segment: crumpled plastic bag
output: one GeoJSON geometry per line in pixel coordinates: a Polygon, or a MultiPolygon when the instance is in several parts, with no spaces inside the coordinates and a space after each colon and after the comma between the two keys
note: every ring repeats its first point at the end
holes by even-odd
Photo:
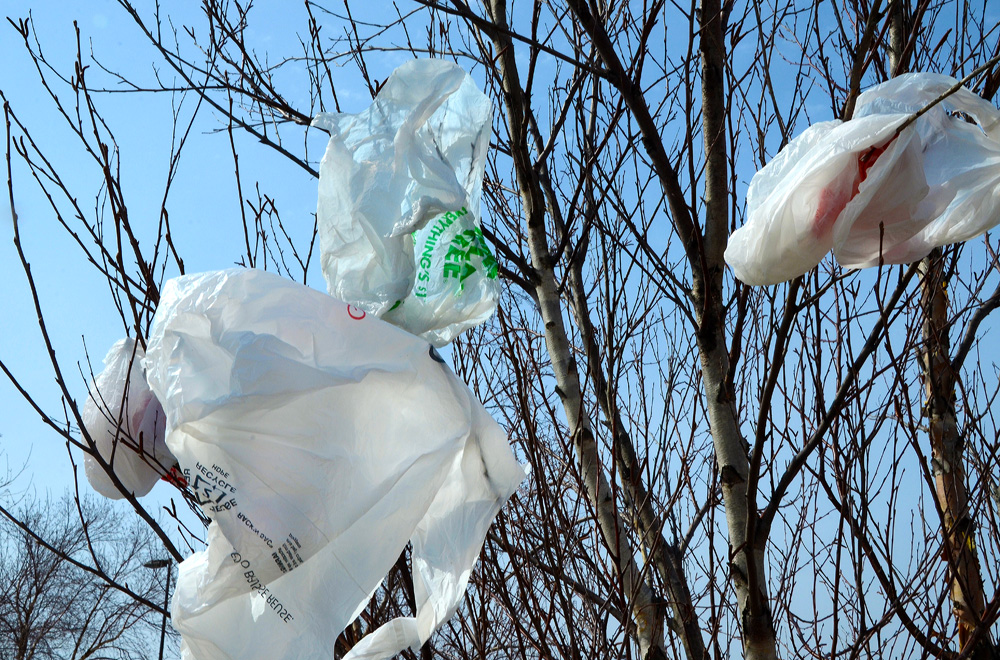
{"type": "Polygon", "coordinates": [[[180,462],[187,482],[210,519],[207,548],[181,563],[172,609],[172,622],[183,637],[187,657],[199,660],[330,659],[338,634],[359,614],[410,541],[417,616],[395,619],[364,637],[347,658],[388,658],[408,646],[419,647],[457,608],[491,522],[526,474],[513,455],[501,428],[426,342],[359,309],[314,290],[262,271],[236,269],[181,277],[166,283],[151,327],[146,362],[148,381],[167,412],[167,443],[180,462]]]}
{"type": "MultiPolygon", "coordinates": [[[[83,424],[104,461],[108,463],[125,489],[138,497],[146,495],[175,462],[164,442],[165,419],[162,408],[147,385],[141,365],[144,356],[142,350],[131,337],[117,341],[111,348],[104,359],[105,368],[95,379],[81,413],[83,424]]],[[[95,458],[89,454],[84,457],[85,474],[92,487],[100,494],[111,499],[119,499],[125,497],[95,458]]]]}
{"type": "Polygon", "coordinates": [[[492,103],[457,64],[435,59],[413,60],[399,67],[386,81],[369,109],[357,114],[319,114],[312,124],[331,133],[320,168],[317,215],[322,267],[330,294],[443,347],[465,329],[483,323],[494,312],[498,297],[497,264],[484,239],[479,219],[482,186],[493,115],[492,103]]]}
{"type": "Polygon", "coordinates": [[[731,235],[725,257],[739,279],[753,286],[786,281],[813,269],[831,249],[841,266],[855,268],[912,262],[926,256],[933,248],[977,237],[1000,222],[1000,111],[963,87],[899,132],[903,123],[958,82],[941,74],[915,73],[897,77],[860,94],[853,120],[822,122],[805,130],[754,176],[747,194],[747,222],[731,235]]]}

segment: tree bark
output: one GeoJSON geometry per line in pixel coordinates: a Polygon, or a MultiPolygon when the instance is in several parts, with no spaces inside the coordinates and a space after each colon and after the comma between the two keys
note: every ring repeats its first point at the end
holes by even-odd
{"type": "Polygon", "coordinates": [[[609,82],[622,94],[642,135],[642,142],[663,189],[672,222],[680,238],[692,270],[692,298],[696,312],[697,338],[712,436],[722,484],[730,544],[730,566],[740,612],[746,657],[750,660],[771,660],[776,658],[775,632],[769,606],[764,567],[765,533],[755,534],[752,522],[756,520],[756,504],[746,496],[749,465],[745,439],[741,435],[729,383],[729,366],[725,332],[725,312],[722,296],[724,257],[729,232],[728,211],[729,197],[726,131],[724,13],[718,0],[704,1],[700,11],[700,48],[702,59],[702,109],[705,155],[705,224],[702,232],[694,221],[656,124],[636,82],[630,78],[599,19],[582,0],[569,0],[569,5],[588,34],[607,69],[609,82]]]}
{"type": "MultiPolygon", "coordinates": [[[[737,594],[745,655],[748,660],[772,660],[776,658],[776,635],[770,608],[764,563],[767,535],[756,527],[757,513],[756,498],[749,497],[747,488],[750,468],[747,444],[740,431],[729,379],[729,358],[725,336],[725,312],[722,295],[724,256],[729,230],[728,206],[729,200],[725,81],[724,10],[718,0],[703,0],[700,13],[702,73],[702,126],[706,158],[705,175],[705,234],[701,284],[692,290],[699,319],[698,340],[709,419],[720,476],[729,536],[731,578],[737,594]]],[[[691,264],[696,273],[700,264],[691,264]]]]}
{"type": "MultiPolygon", "coordinates": [[[[924,346],[921,363],[927,398],[924,413],[928,419],[928,431],[932,452],[931,465],[935,483],[935,494],[941,515],[943,542],[942,557],[948,564],[948,579],[951,601],[958,625],[959,642],[963,650],[969,645],[982,622],[985,611],[985,597],[975,539],[975,526],[969,507],[963,455],[964,441],[958,430],[956,411],[956,394],[958,376],[951,364],[948,314],[947,277],[941,264],[941,251],[936,249],[920,263],[924,346]]],[[[979,640],[969,657],[975,660],[987,660],[998,657],[987,632],[979,640]]]]}
{"type": "Polygon", "coordinates": [[[676,545],[668,542],[663,534],[663,519],[654,509],[650,496],[641,479],[641,466],[631,437],[625,427],[615,395],[600,365],[596,338],[583,294],[582,266],[578,263],[572,268],[569,281],[575,316],[584,341],[589,371],[596,390],[601,411],[611,428],[616,467],[629,503],[633,510],[638,528],[653,565],[668,593],[668,604],[674,615],[675,627],[689,660],[700,660],[708,658],[697,614],[695,610],[681,555],[676,545]]]}
{"type": "Polygon", "coordinates": [[[545,224],[545,199],[529,153],[527,122],[524,112],[528,102],[519,79],[513,46],[507,33],[506,0],[492,0],[490,7],[493,22],[500,28],[490,35],[496,48],[512,157],[527,225],[529,249],[534,270],[534,291],[544,326],[546,347],[551,361],[558,394],[564,409],[582,483],[594,512],[602,538],[609,550],[626,599],[631,609],[641,656],[645,660],[666,659],[663,640],[664,609],[645,580],[634,558],[634,550],[629,543],[598,454],[598,448],[589,417],[584,407],[581,381],[562,315],[562,306],[545,224]]]}
{"type": "MultiPolygon", "coordinates": [[[[948,277],[942,262],[942,250],[936,249],[919,263],[920,275],[923,349],[920,364],[927,396],[924,412],[928,419],[928,431],[931,447],[931,467],[935,483],[935,495],[942,520],[943,558],[948,564],[948,582],[953,609],[957,620],[960,646],[964,650],[973,640],[985,612],[985,596],[975,541],[975,526],[969,510],[963,453],[964,439],[959,435],[956,411],[956,392],[960,379],[951,362],[947,291],[948,277]]],[[[902,5],[895,1],[891,7],[890,25],[890,62],[893,75],[900,75],[907,67],[902,55],[907,30],[902,5]]],[[[975,660],[989,660],[997,657],[987,631],[975,644],[969,657],[975,660]]]]}

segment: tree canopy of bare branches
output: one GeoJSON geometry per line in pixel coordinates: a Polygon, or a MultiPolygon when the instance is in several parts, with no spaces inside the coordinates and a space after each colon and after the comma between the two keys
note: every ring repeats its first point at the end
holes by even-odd
{"type": "Polygon", "coordinates": [[[148,607],[150,601],[158,601],[165,585],[158,583],[154,574],[142,566],[142,560],[158,550],[147,527],[122,518],[111,505],[88,495],[78,500],[68,495],[59,500],[24,499],[15,507],[2,509],[0,545],[0,657],[16,660],[82,660],[101,657],[134,658],[149,657],[159,615],[148,607]]]}

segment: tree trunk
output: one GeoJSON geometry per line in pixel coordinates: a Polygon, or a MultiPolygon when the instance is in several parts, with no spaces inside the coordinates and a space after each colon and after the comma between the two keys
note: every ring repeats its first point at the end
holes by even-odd
{"type": "Polygon", "coordinates": [[[545,199],[529,152],[526,110],[528,101],[520,82],[515,60],[515,52],[508,33],[505,0],[492,0],[490,8],[495,25],[499,28],[490,35],[496,48],[512,157],[527,225],[529,249],[534,270],[534,290],[545,331],[546,348],[550,358],[559,396],[567,419],[580,477],[593,510],[604,542],[609,551],[627,603],[631,610],[641,657],[645,660],[666,660],[663,640],[664,606],[655,597],[634,559],[635,553],[629,542],[599,457],[597,444],[589,417],[583,405],[583,392],[579,373],[562,316],[562,306],[545,226],[545,199]]]}
{"type": "Polygon", "coordinates": [[[701,4],[702,110],[706,162],[705,173],[705,233],[703,264],[691,264],[696,276],[693,295],[698,316],[698,338],[703,380],[715,453],[720,475],[729,537],[731,578],[737,594],[745,655],[748,660],[772,660],[776,658],[776,635],[770,608],[764,563],[767,535],[756,528],[757,511],[756,498],[750,499],[747,490],[750,467],[747,444],[740,431],[729,379],[729,359],[725,334],[725,312],[722,293],[725,250],[729,232],[728,209],[729,200],[725,80],[724,11],[718,0],[704,0],[701,4]]]}
{"type": "Polygon", "coordinates": [[[572,269],[569,279],[570,289],[577,325],[583,337],[591,379],[597,392],[600,408],[611,429],[616,468],[629,504],[634,513],[635,521],[651,560],[667,592],[667,599],[676,623],[675,630],[679,637],[689,660],[707,660],[708,656],[681,556],[676,545],[669,543],[663,534],[663,518],[654,510],[651,498],[641,479],[642,469],[631,437],[625,427],[616,397],[600,364],[595,334],[583,294],[582,264],[578,263],[572,269]]]}
{"type": "MultiPolygon", "coordinates": [[[[959,642],[963,650],[969,645],[981,624],[985,609],[985,598],[975,540],[975,525],[969,511],[963,452],[964,439],[959,435],[956,414],[956,392],[958,377],[951,364],[948,328],[947,279],[941,264],[941,251],[936,249],[920,263],[924,347],[921,363],[927,398],[924,412],[927,417],[932,456],[931,460],[936,489],[935,493],[942,520],[943,558],[948,564],[948,581],[953,609],[958,621],[959,642]]],[[[969,657],[978,660],[987,660],[997,657],[986,630],[969,657]]]]}
{"type": "MultiPolygon", "coordinates": [[[[920,262],[923,350],[920,363],[927,397],[924,412],[927,417],[937,504],[941,513],[943,542],[942,555],[948,566],[948,581],[952,605],[957,618],[960,647],[964,650],[972,641],[985,613],[985,598],[975,540],[975,526],[969,511],[964,465],[963,448],[964,442],[958,432],[956,412],[956,394],[958,375],[952,366],[948,325],[947,273],[942,264],[942,251],[936,249],[920,262]]],[[[893,76],[903,73],[906,67],[903,55],[906,28],[902,5],[897,2],[892,4],[890,22],[890,60],[893,76]]],[[[986,630],[974,647],[969,657],[975,660],[987,660],[997,657],[986,630]]]]}

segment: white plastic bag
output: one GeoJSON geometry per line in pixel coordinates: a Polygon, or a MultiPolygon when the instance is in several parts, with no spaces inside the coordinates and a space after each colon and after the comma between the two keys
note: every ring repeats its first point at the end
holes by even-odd
{"type": "MultiPolygon", "coordinates": [[[[164,442],[165,419],[162,408],[148,387],[141,366],[143,351],[131,337],[115,342],[104,359],[105,368],[95,379],[81,413],[82,421],[103,460],[109,464],[122,485],[136,496],[145,496],[156,483],[175,463],[164,442]]],[[[84,459],[85,473],[93,489],[107,498],[119,499],[124,496],[94,457],[87,454],[84,459]]]]}
{"type": "Polygon", "coordinates": [[[443,347],[463,330],[484,322],[494,311],[498,295],[497,266],[480,229],[480,200],[493,113],[491,102],[458,65],[442,60],[414,60],[399,67],[386,81],[370,108],[358,114],[320,114],[312,124],[331,133],[329,143],[320,167],[317,210],[322,267],[331,294],[443,347]]]}
{"type": "Polygon", "coordinates": [[[418,646],[457,609],[487,530],[497,512],[524,477],[499,426],[425,341],[322,293],[262,271],[232,270],[178,278],[165,285],[150,333],[146,363],[149,382],[167,411],[167,443],[179,460],[189,484],[211,520],[208,549],[182,562],[172,609],[173,624],[183,636],[188,655],[198,660],[330,659],[337,635],[358,615],[410,540],[418,616],[394,620],[364,638],[349,658],[388,658],[408,646],[418,646]]]}
{"type": "Polygon", "coordinates": [[[816,266],[830,249],[844,267],[859,268],[885,263],[907,263],[924,257],[935,247],[973,238],[1000,222],[1000,111],[963,87],[900,132],[898,128],[915,112],[930,104],[958,81],[940,74],[914,73],[895,78],[860,94],[853,120],[824,122],[813,126],[797,137],[754,177],[747,194],[747,223],[731,235],[725,258],[739,279],[751,285],[773,284],[797,277],[816,266]]]}

